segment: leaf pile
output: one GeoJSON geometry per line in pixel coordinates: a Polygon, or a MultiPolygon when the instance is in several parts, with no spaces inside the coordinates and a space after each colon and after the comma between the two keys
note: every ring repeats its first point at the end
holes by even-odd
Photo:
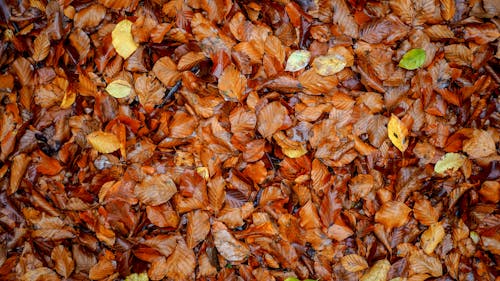
{"type": "Polygon", "coordinates": [[[493,280],[499,275],[500,249],[500,199],[499,110],[500,8],[496,0],[290,1],[172,0],[26,1],[1,0],[0,5],[0,280],[430,280],[493,280]]]}

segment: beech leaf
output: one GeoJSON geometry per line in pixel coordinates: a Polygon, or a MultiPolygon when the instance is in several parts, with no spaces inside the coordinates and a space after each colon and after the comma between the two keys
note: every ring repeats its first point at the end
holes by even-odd
{"type": "Polygon", "coordinates": [[[117,136],[111,133],[99,131],[97,131],[87,135],[87,140],[92,146],[96,150],[101,153],[111,153],[119,149],[120,147],[120,142],[117,136]]]}
{"type": "Polygon", "coordinates": [[[409,51],[403,55],[403,56],[399,63],[399,66],[405,69],[410,70],[414,70],[422,66],[424,63],[426,59],[426,51],[423,49],[417,48],[409,51]]]}
{"type": "Polygon", "coordinates": [[[458,153],[447,153],[435,164],[434,171],[441,174],[450,169],[454,171],[458,170],[464,163],[466,159],[467,158],[463,155],[458,153]]]}
{"type": "Polygon", "coordinates": [[[122,20],[117,24],[112,32],[112,44],[116,51],[122,58],[126,59],[138,48],[138,44],[134,40],[132,34],[132,22],[128,20],[122,20]]]}
{"type": "Polygon", "coordinates": [[[342,55],[336,54],[331,54],[333,55],[320,56],[314,59],[313,64],[315,71],[319,74],[323,76],[327,76],[332,75],[339,72],[345,68],[346,64],[346,60],[342,55]]]}
{"type": "Polygon", "coordinates": [[[137,274],[138,273],[134,273],[129,275],[125,278],[125,281],[149,281],[149,279],[147,273],[143,273],[137,274]]]}
{"type": "Polygon", "coordinates": [[[290,54],[288,58],[286,65],[285,71],[295,72],[305,68],[308,64],[310,60],[311,56],[311,52],[304,50],[297,50],[290,54]]]}
{"type": "Polygon", "coordinates": [[[127,81],[119,79],[117,79],[108,84],[107,88],[106,86],[106,91],[112,96],[116,98],[123,98],[129,96],[131,92],[132,87],[127,81]]]}
{"type": "Polygon", "coordinates": [[[396,146],[402,153],[406,150],[408,146],[408,142],[407,138],[408,134],[408,130],[406,126],[397,116],[393,115],[391,115],[391,117],[388,123],[388,136],[391,141],[395,147],[396,146]]]}

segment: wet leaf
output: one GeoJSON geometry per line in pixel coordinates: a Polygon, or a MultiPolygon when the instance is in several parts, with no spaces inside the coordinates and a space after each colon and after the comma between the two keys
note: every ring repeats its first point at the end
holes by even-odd
{"type": "Polygon", "coordinates": [[[434,171],[441,174],[445,172],[450,169],[454,171],[458,170],[464,163],[466,158],[464,155],[457,153],[447,153],[435,164],[434,171]]]}
{"type": "Polygon", "coordinates": [[[402,152],[403,152],[407,149],[409,141],[407,137],[409,133],[407,128],[405,124],[396,116],[391,114],[391,118],[389,120],[387,127],[387,133],[389,138],[393,144],[395,146],[402,152]]]}
{"type": "Polygon", "coordinates": [[[134,40],[132,36],[132,27],[133,23],[128,20],[121,20],[115,27],[112,32],[112,44],[116,51],[122,58],[126,59],[135,52],[138,47],[138,45],[134,40]]]}
{"type": "Polygon", "coordinates": [[[132,86],[126,81],[125,80],[117,79],[108,84],[107,88],[106,86],[106,91],[112,96],[116,98],[123,98],[129,96],[131,93],[132,86]]]}
{"type": "Polygon", "coordinates": [[[119,149],[120,149],[120,142],[117,136],[111,133],[99,131],[98,131],[88,134],[87,137],[87,141],[91,144],[93,148],[102,153],[111,153],[119,149]]]}
{"type": "Polygon", "coordinates": [[[423,49],[416,48],[418,49],[413,49],[407,52],[402,58],[399,63],[399,66],[405,69],[410,70],[414,70],[421,67],[424,63],[426,59],[426,51],[423,49]]]}
{"type": "Polygon", "coordinates": [[[286,71],[295,72],[304,69],[309,63],[311,57],[311,53],[309,51],[303,50],[297,50],[293,52],[289,55],[286,65],[285,70],[286,71]]]}

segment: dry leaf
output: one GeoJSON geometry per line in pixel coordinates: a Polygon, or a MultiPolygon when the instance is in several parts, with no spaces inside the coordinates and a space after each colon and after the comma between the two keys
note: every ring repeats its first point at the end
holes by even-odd
{"type": "Polygon", "coordinates": [[[343,256],[340,260],[342,265],[347,271],[351,272],[355,272],[363,270],[367,268],[368,268],[368,264],[365,259],[365,258],[359,255],[355,254],[351,254],[349,255],[343,256]]]}
{"type": "Polygon", "coordinates": [[[42,61],[48,56],[50,49],[50,41],[48,36],[46,33],[42,33],[34,39],[34,44],[33,49],[34,47],[33,60],[34,60],[38,62],[42,61]]]}
{"type": "Polygon", "coordinates": [[[128,96],[131,94],[132,86],[126,81],[121,79],[117,79],[108,84],[107,88],[106,86],[106,91],[112,96],[116,98],[123,98],[128,96]]]}
{"type": "Polygon", "coordinates": [[[74,103],[76,99],[77,93],[76,95],[76,91],[72,90],[67,90],[69,91],[65,91],[63,98],[60,105],[61,108],[64,109],[70,108],[74,103]]]}
{"type": "Polygon", "coordinates": [[[125,281],[149,281],[149,277],[148,277],[147,273],[143,273],[137,274],[136,272],[125,277],[125,281]]]}
{"type": "Polygon", "coordinates": [[[331,54],[326,56],[320,56],[315,58],[312,64],[314,68],[317,73],[323,76],[327,76],[332,75],[339,72],[345,68],[346,64],[346,59],[342,55],[338,54],[331,54]]]}
{"type": "Polygon", "coordinates": [[[227,100],[236,102],[240,101],[242,97],[245,92],[247,81],[246,77],[239,72],[233,65],[229,65],[231,66],[226,67],[223,72],[219,79],[218,86],[219,90],[223,97],[227,100]]]}
{"type": "Polygon", "coordinates": [[[27,168],[32,159],[31,157],[25,154],[19,154],[13,157],[13,162],[11,166],[11,169],[8,189],[7,190],[7,194],[11,195],[17,191],[26,171],[27,168]]]}
{"type": "Polygon", "coordinates": [[[187,247],[183,239],[179,239],[176,246],[174,251],[167,259],[165,264],[166,272],[167,277],[173,280],[187,280],[193,273],[195,269],[196,263],[196,259],[193,250],[187,247]]]}
{"type": "Polygon", "coordinates": [[[92,145],[92,147],[101,153],[111,153],[119,149],[120,149],[120,142],[117,136],[111,133],[99,131],[98,131],[90,133],[87,137],[87,141],[92,145]]]}
{"type": "Polygon", "coordinates": [[[167,202],[177,192],[177,188],[175,184],[171,178],[166,175],[162,174],[160,175],[148,176],[139,184],[135,186],[134,192],[138,199],[144,204],[152,206],[157,206],[167,202]]]}
{"type": "Polygon", "coordinates": [[[417,200],[419,201],[415,202],[413,212],[415,219],[417,219],[421,224],[426,225],[431,225],[438,222],[439,218],[439,211],[431,205],[431,202],[427,200],[417,200]]]}
{"type": "Polygon", "coordinates": [[[271,102],[263,107],[257,114],[257,128],[260,134],[265,138],[272,136],[276,132],[281,129],[285,129],[290,121],[287,109],[283,105],[278,102],[271,102]]]}
{"type": "Polygon", "coordinates": [[[52,250],[51,255],[52,260],[55,262],[55,270],[61,275],[65,278],[68,278],[74,270],[75,266],[71,253],[62,245],[58,245],[52,250]]]}
{"type": "Polygon", "coordinates": [[[391,229],[395,227],[399,227],[404,225],[408,220],[408,216],[411,210],[406,204],[396,201],[389,201],[384,203],[380,209],[376,212],[375,217],[375,221],[384,225],[387,229],[391,229]]]}
{"type": "Polygon", "coordinates": [[[222,256],[226,259],[231,262],[241,262],[247,259],[250,254],[250,250],[246,244],[242,242],[235,239],[232,234],[228,231],[226,226],[223,223],[215,221],[212,226],[212,234],[214,238],[214,243],[217,249],[222,256]]]}
{"type": "Polygon", "coordinates": [[[116,51],[122,58],[126,59],[135,52],[139,45],[134,41],[132,34],[132,27],[133,23],[128,20],[121,20],[115,27],[112,32],[112,44],[116,51]]]}
{"type": "Polygon", "coordinates": [[[387,131],[389,139],[390,139],[394,146],[395,146],[402,152],[404,152],[407,148],[409,143],[408,138],[407,139],[409,133],[408,129],[404,123],[396,116],[392,114],[387,126],[387,131]]]}
{"type": "Polygon", "coordinates": [[[300,157],[304,155],[308,152],[306,147],[305,144],[297,141],[294,141],[286,137],[286,135],[281,131],[273,135],[273,137],[276,142],[281,148],[284,154],[288,157],[292,158],[296,158],[300,157]]]}
{"type": "Polygon", "coordinates": [[[473,133],[473,137],[468,140],[464,141],[463,146],[463,151],[468,154],[471,159],[475,159],[489,156],[496,153],[496,149],[495,142],[492,137],[488,131],[474,129],[473,133]]]}

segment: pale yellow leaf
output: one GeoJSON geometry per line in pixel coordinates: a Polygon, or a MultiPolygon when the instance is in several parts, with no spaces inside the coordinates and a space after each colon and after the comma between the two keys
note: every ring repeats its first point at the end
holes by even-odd
{"type": "Polygon", "coordinates": [[[346,64],[346,60],[342,55],[336,54],[331,54],[333,55],[320,56],[316,58],[313,62],[313,66],[316,72],[321,75],[323,76],[327,76],[332,75],[339,72],[345,68],[346,64]]]}
{"type": "Polygon", "coordinates": [[[388,273],[390,269],[391,265],[387,259],[383,259],[385,260],[380,260],[375,263],[361,278],[360,281],[385,281],[387,278],[388,273]]]}
{"type": "Polygon", "coordinates": [[[113,81],[106,87],[106,91],[112,96],[116,98],[122,98],[126,97],[130,95],[132,86],[126,81],[124,80],[118,79],[113,81]]]}
{"type": "Polygon", "coordinates": [[[125,281],[149,281],[149,279],[147,273],[144,272],[139,274],[135,273],[128,275],[125,279],[125,281]]]}
{"type": "Polygon", "coordinates": [[[429,255],[433,253],[434,250],[443,239],[445,236],[445,230],[442,224],[443,223],[435,223],[430,226],[427,230],[423,232],[420,238],[421,244],[421,246],[425,253],[429,255]]]}
{"type": "Polygon", "coordinates": [[[87,140],[92,146],[95,149],[101,153],[110,153],[115,151],[119,149],[120,147],[120,142],[117,136],[111,133],[99,131],[95,131],[87,135],[87,140]]]}
{"type": "Polygon", "coordinates": [[[463,155],[458,153],[447,153],[435,164],[434,171],[441,174],[448,170],[448,169],[452,169],[454,171],[458,170],[464,163],[466,159],[467,158],[463,155]]]}
{"type": "Polygon", "coordinates": [[[287,62],[285,70],[293,72],[298,71],[305,68],[308,64],[311,57],[311,53],[309,51],[303,50],[298,50],[291,53],[291,54],[288,59],[287,62]]]}
{"type": "Polygon", "coordinates": [[[66,91],[60,105],[61,108],[64,109],[70,108],[72,106],[76,99],[76,92],[72,90],[68,91],[66,91]]]}
{"type": "Polygon", "coordinates": [[[388,136],[391,141],[395,147],[396,146],[402,153],[406,150],[408,146],[408,142],[407,138],[408,134],[409,134],[408,129],[404,123],[396,116],[395,115],[391,115],[391,117],[388,123],[388,136]]]}
{"type": "Polygon", "coordinates": [[[120,56],[126,59],[138,48],[138,44],[134,40],[131,32],[132,26],[132,22],[128,20],[122,20],[117,24],[112,32],[112,44],[115,49],[120,56]]]}

